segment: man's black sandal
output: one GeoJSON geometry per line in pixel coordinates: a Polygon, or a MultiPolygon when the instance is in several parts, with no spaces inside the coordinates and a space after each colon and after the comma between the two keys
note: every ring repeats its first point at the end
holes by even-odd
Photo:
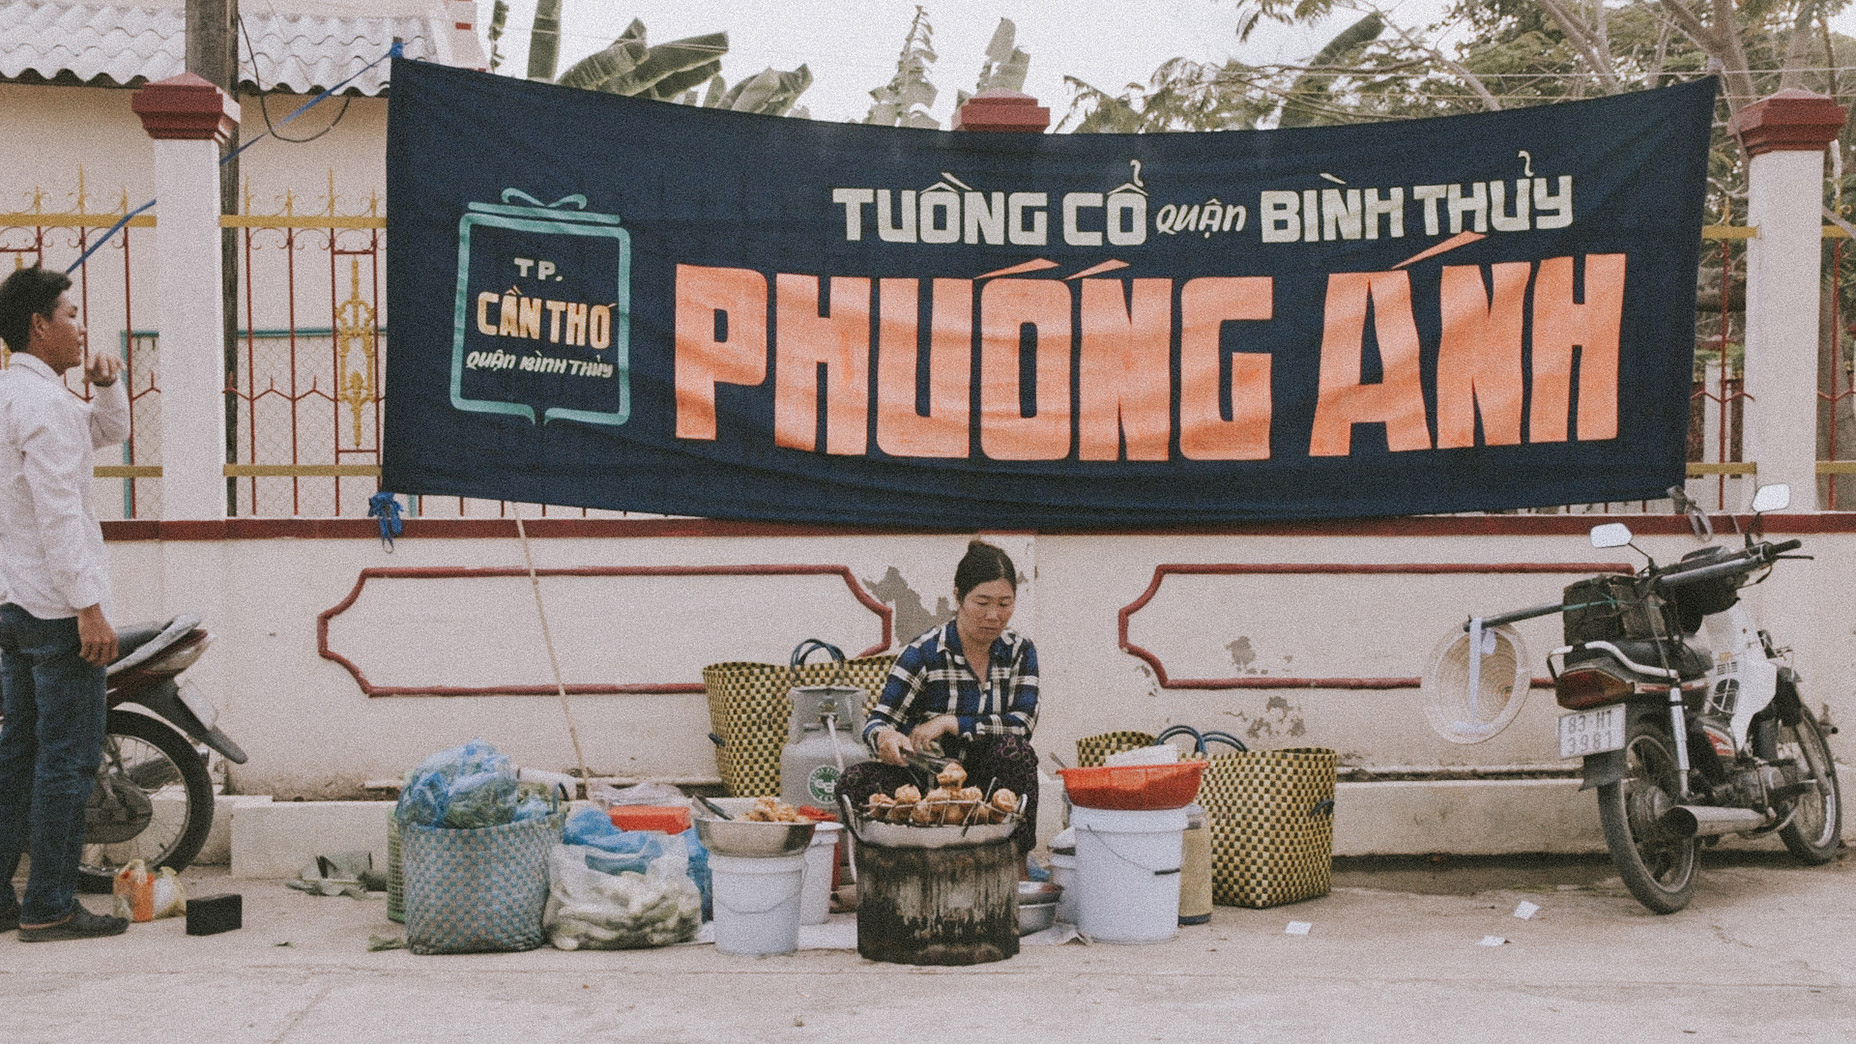
{"type": "Polygon", "coordinates": [[[58,923],[36,928],[20,927],[18,933],[21,942],[39,942],[72,940],[107,937],[121,934],[126,931],[129,921],[123,918],[92,913],[80,904],[70,917],[58,923]]]}

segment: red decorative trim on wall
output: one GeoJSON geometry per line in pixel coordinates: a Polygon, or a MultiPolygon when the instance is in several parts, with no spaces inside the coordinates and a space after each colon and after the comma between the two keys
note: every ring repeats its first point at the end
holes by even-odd
{"type": "MultiPolygon", "coordinates": [[[[355,604],[369,579],[439,579],[525,577],[528,569],[517,567],[372,567],[361,570],[351,591],[341,602],[317,615],[318,653],[347,669],[367,696],[555,695],[558,690],[554,685],[508,686],[380,686],[370,682],[357,664],[329,647],[329,622],[355,604]]],[[[597,566],[535,569],[536,576],[840,576],[858,601],[878,616],[881,626],[881,641],[854,656],[874,656],[886,650],[892,641],[893,610],[866,591],[846,565],[818,565],[754,564],[727,566],[597,566]]],[[[700,681],[626,684],[580,683],[564,685],[569,695],[610,694],[667,694],[704,692],[700,681]]]]}
{"type": "MultiPolygon", "coordinates": [[[[1215,526],[1026,531],[1033,536],[1332,536],[1336,537],[1523,536],[1585,535],[1598,517],[1627,521],[1637,535],[1685,535],[1690,531],[1685,517],[1673,515],[1605,515],[1548,515],[1429,516],[1376,519],[1334,520],[1215,526]]],[[[777,537],[946,534],[952,531],[791,524],[694,518],[648,519],[545,519],[524,519],[530,538],[777,537]]],[[[219,521],[120,520],[101,523],[106,541],[312,539],[379,540],[378,523],[372,519],[242,518],[219,521]]],[[[405,519],[403,539],[515,539],[514,518],[413,519],[405,519]]],[[[1856,534],[1856,512],[1767,515],[1762,521],[1767,534],[1856,534]]],[[[1730,516],[1718,515],[1713,518],[1716,532],[1736,532],[1730,516]]]]}
{"type": "MultiPolygon", "coordinates": [[[[1633,567],[1622,563],[1509,563],[1487,564],[1453,563],[1258,563],[1254,564],[1214,563],[1210,564],[1163,564],[1156,567],[1150,585],[1134,602],[1120,609],[1118,616],[1118,641],[1122,650],[1143,660],[1152,668],[1162,689],[1253,689],[1308,688],[1363,690],[1410,689],[1421,685],[1418,677],[1292,677],[1288,676],[1172,679],[1158,655],[1129,641],[1130,618],[1153,599],[1168,575],[1265,575],[1298,574],[1323,575],[1400,574],[1439,575],[1633,573],[1633,567]]],[[[1551,688],[1551,678],[1533,678],[1533,688],[1551,688]]]]}

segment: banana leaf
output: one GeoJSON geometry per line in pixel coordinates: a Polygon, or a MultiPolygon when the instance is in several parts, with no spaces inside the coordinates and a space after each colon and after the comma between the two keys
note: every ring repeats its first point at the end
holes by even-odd
{"type": "Polygon", "coordinates": [[[694,83],[708,79],[719,67],[719,60],[728,50],[727,33],[715,33],[666,43],[649,48],[648,55],[626,76],[616,83],[610,83],[601,87],[607,92],[637,96],[658,97],[654,92],[657,85],[669,77],[702,69],[709,70],[693,80],[685,81],[672,95],[694,83]]]}
{"type": "Polygon", "coordinates": [[[715,78],[721,71],[721,58],[717,57],[706,64],[687,70],[670,74],[657,82],[643,95],[660,100],[671,100],[715,78]]]}
{"type": "MultiPolygon", "coordinates": [[[[1321,110],[1330,96],[1330,87],[1337,75],[1331,73],[1305,72],[1290,87],[1278,121],[1280,127],[1300,127],[1329,122],[1321,110]]],[[[1344,65],[1358,57],[1384,30],[1384,21],[1376,12],[1367,15],[1339,33],[1310,61],[1309,65],[1321,67],[1344,65]]]]}
{"type": "Polygon", "coordinates": [[[561,0],[538,0],[530,42],[528,64],[528,78],[538,80],[553,81],[559,57],[561,0]]]}
{"type": "Polygon", "coordinates": [[[802,64],[798,69],[787,72],[778,72],[769,68],[738,84],[724,95],[720,107],[740,112],[750,112],[768,115],[784,115],[795,103],[799,95],[811,85],[812,77],[808,67],[802,64]]]}
{"type": "Polygon", "coordinates": [[[562,86],[597,90],[604,89],[606,84],[623,80],[635,71],[640,62],[645,60],[648,50],[642,41],[621,37],[608,47],[581,60],[564,72],[556,82],[562,86]]]}

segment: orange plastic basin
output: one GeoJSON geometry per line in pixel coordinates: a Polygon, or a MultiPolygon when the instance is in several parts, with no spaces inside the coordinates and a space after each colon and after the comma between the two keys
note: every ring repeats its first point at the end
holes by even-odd
{"type": "Polygon", "coordinates": [[[1204,760],[1190,760],[1171,764],[1069,768],[1060,770],[1070,801],[1075,805],[1088,808],[1112,810],[1158,810],[1184,807],[1197,796],[1205,765],[1204,760]]]}
{"type": "Polygon", "coordinates": [[[669,834],[678,834],[689,829],[691,824],[690,809],[678,806],[616,806],[610,809],[610,817],[614,826],[622,830],[635,831],[659,831],[669,834]]]}

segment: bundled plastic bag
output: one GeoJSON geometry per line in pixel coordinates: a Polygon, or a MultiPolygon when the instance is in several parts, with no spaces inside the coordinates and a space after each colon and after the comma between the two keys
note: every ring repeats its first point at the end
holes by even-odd
{"type": "Polygon", "coordinates": [[[184,914],[186,907],[185,889],[171,867],[160,867],[158,873],[151,873],[142,859],[133,859],[119,872],[113,884],[114,914],[138,923],[184,914]]]}
{"type": "MultiPolygon", "coordinates": [[[[613,826],[608,815],[595,808],[582,808],[574,811],[569,817],[562,839],[564,844],[590,846],[603,852],[600,868],[612,874],[624,869],[642,872],[649,863],[661,855],[663,834],[649,831],[625,831],[613,826]]],[[[698,888],[702,902],[703,919],[712,917],[713,904],[708,852],[691,830],[674,836],[680,839],[687,854],[688,875],[698,888]]]]}
{"type": "Polygon", "coordinates": [[[550,802],[532,789],[525,796],[514,765],[485,741],[476,738],[466,745],[430,755],[411,775],[402,790],[395,814],[402,824],[463,829],[479,829],[544,817],[553,811],[550,802]]]}
{"type": "Polygon", "coordinates": [[[563,844],[550,853],[550,892],[544,916],[544,927],[552,944],[561,950],[646,948],[668,945],[693,939],[701,923],[701,895],[688,874],[688,854],[682,836],[645,832],[630,832],[646,840],[635,853],[622,853],[595,846],[563,844]],[[646,857],[647,847],[657,854],[646,857]],[[630,868],[642,862],[642,870],[630,868]]]}
{"type": "Polygon", "coordinates": [[[615,788],[607,784],[595,783],[588,789],[588,798],[598,807],[608,809],[617,806],[676,806],[689,807],[693,804],[681,790],[668,784],[650,781],[622,788],[615,788]]]}

